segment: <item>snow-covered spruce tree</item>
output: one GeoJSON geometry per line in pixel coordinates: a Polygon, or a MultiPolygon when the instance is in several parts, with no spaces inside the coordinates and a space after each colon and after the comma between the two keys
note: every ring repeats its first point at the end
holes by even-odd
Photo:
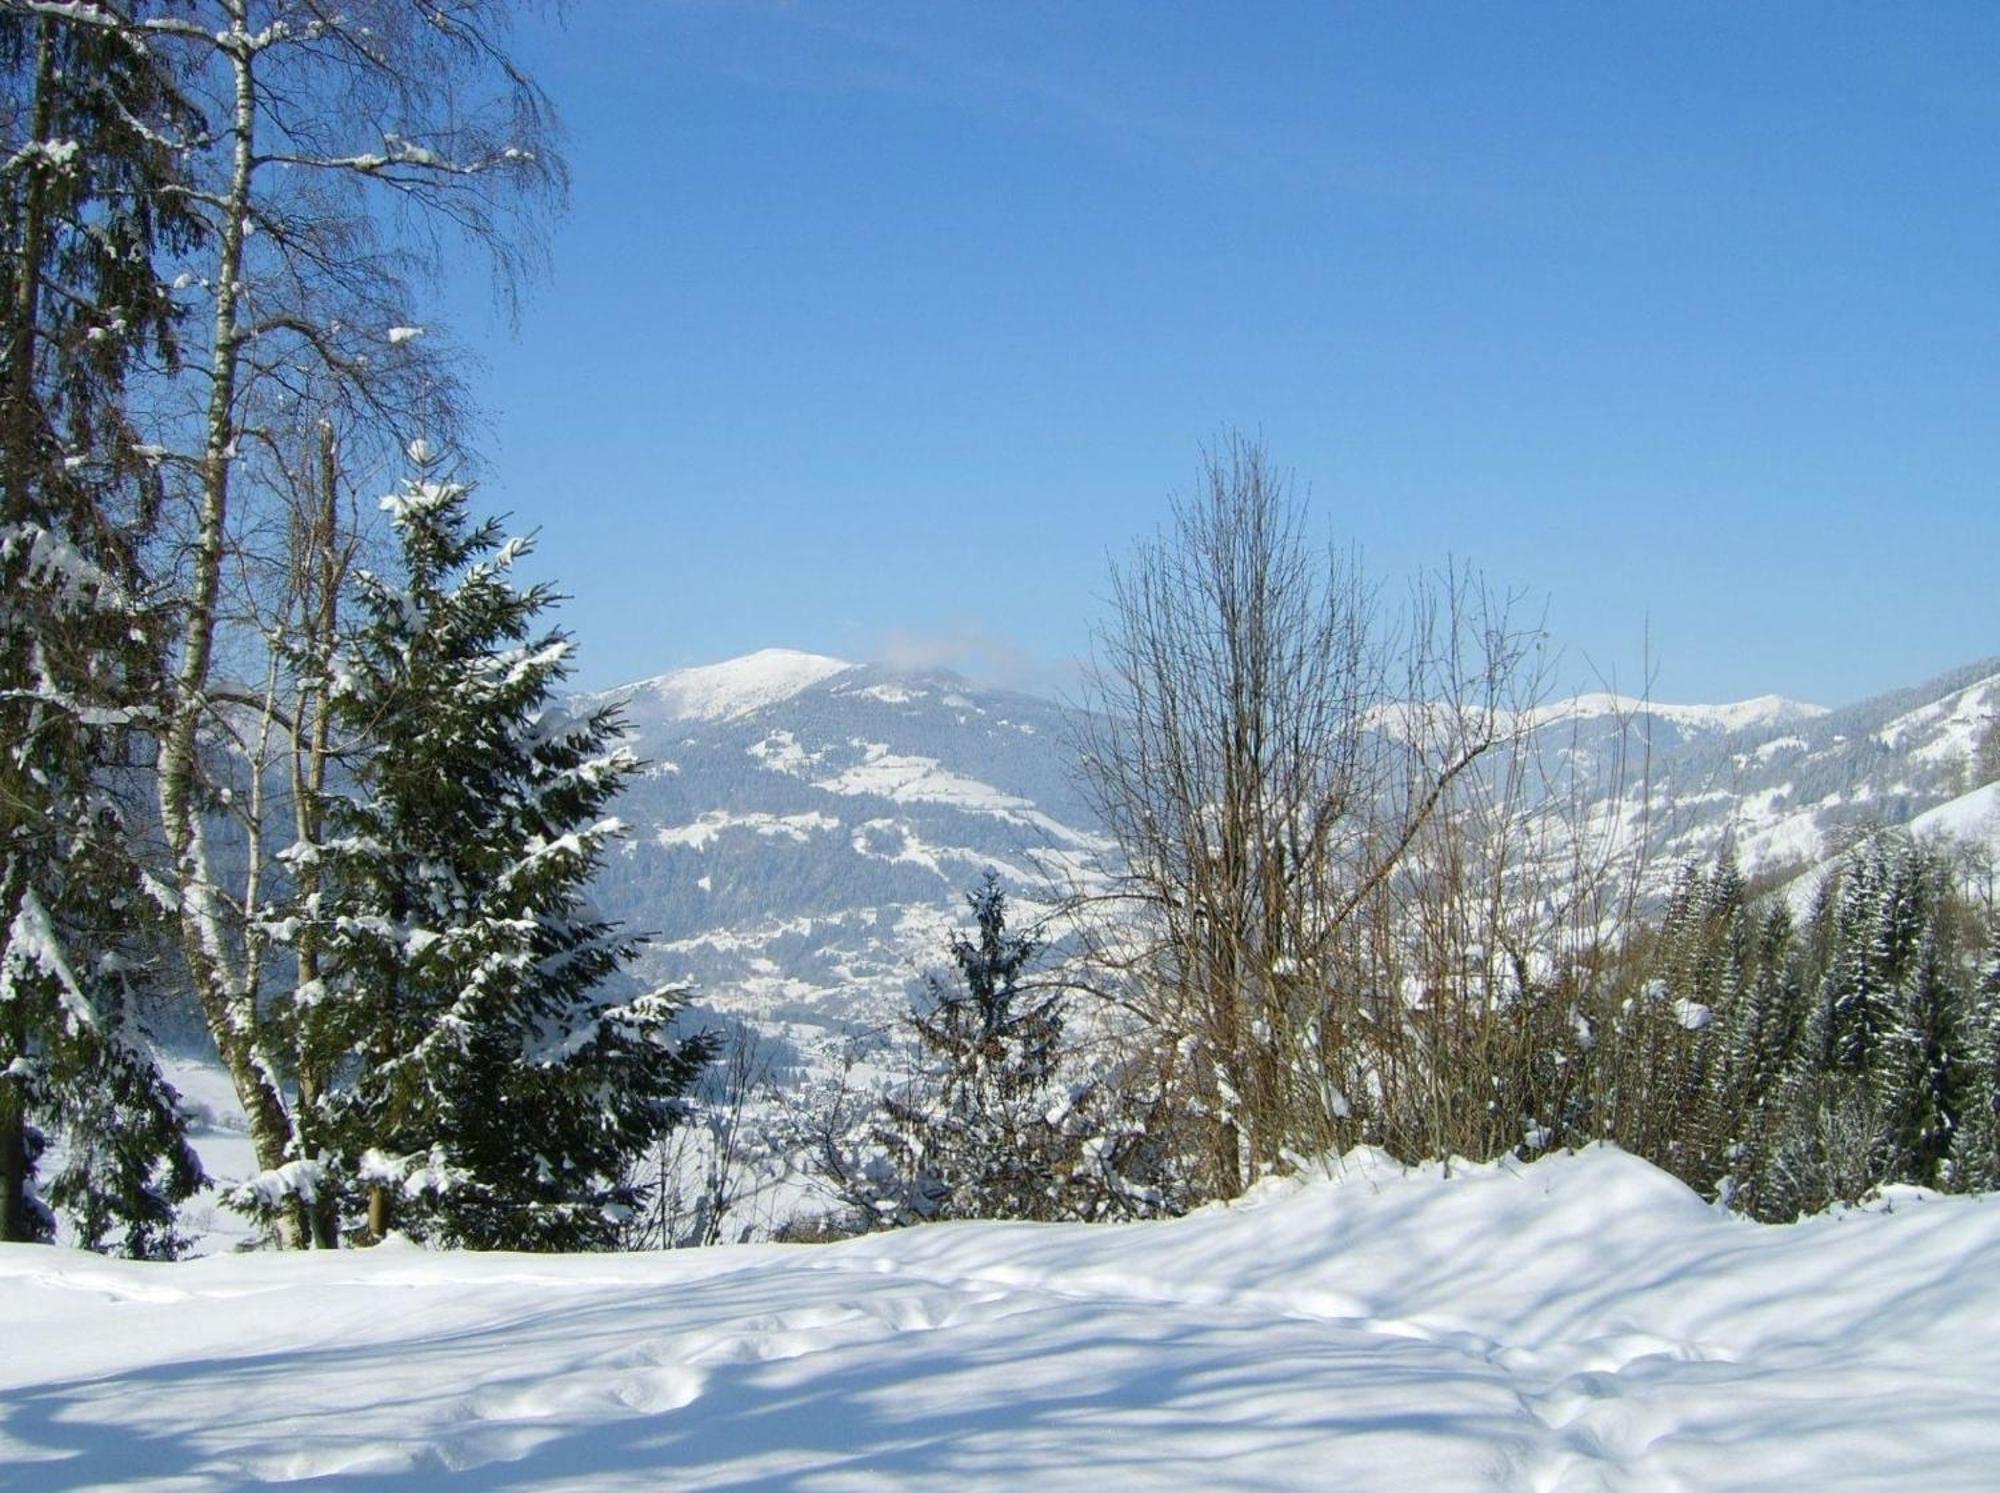
{"type": "Polygon", "coordinates": [[[1885,1125],[1883,1149],[1894,1179],[1947,1188],[1955,1182],[1953,1154],[1973,1077],[1960,1033],[1966,1014],[1948,920],[1933,913],[1927,923],[1914,964],[1897,990],[1896,1021],[1887,1038],[1876,1078],[1885,1125]]]}
{"type": "Polygon", "coordinates": [[[1074,1175],[1080,1141],[1062,1123],[1070,1096],[1057,1085],[1062,1025],[1060,994],[1023,983],[1042,945],[1037,935],[1009,930],[1006,898],[994,871],[966,899],[976,925],[972,936],[955,935],[948,946],[959,981],[929,980],[932,1008],[909,1017],[920,1055],[920,1075],[908,1093],[887,1103],[878,1139],[895,1161],[903,1223],[923,1219],[1013,1218],[1043,1220],[1078,1216],[1083,1204],[1074,1175]]]}
{"type": "Polygon", "coordinates": [[[1877,836],[1845,854],[1818,896],[1801,953],[1813,980],[1805,1027],[1785,1087],[1784,1120],[1771,1160],[1771,1197],[1781,1215],[1817,1209],[1858,1196],[1886,1176],[1879,1078],[1895,1022],[1894,992],[1915,952],[1897,909],[1907,846],[1888,836],[1877,836]]]}
{"type": "Polygon", "coordinates": [[[629,1163],[682,1117],[682,1096],[712,1054],[708,1038],[674,1039],[675,992],[621,987],[636,942],[589,910],[582,892],[619,825],[602,812],[635,768],[610,709],[571,719],[552,696],[569,671],[570,641],[542,621],[555,597],[545,585],[516,586],[509,573],[528,545],[470,517],[468,488],[447,479],[419,446],[417,475],[384,504],[401,547],[406,581],[362,576],[363,626],[335,698],[342,731],[365,751],[352,793],[332,798],[322,872],[321,983],[302,1038],[339,1078],[319,1128],[350,1179],[366,1187],[366,1226],[376,1238],[393,1228],[455,1246],[574,1250],[609,1246],[644,1196],[629,1163]]]}
{"type": "Polygon", "coordinates": [[[1736,1102],[1729,1069],[1728,1032],[1734,1025],[1750,982],[1756,935],[1746,905],[1746,887],[1732,848],[1725,848],[1701,883],[1701,898],[1674,978],[1677,1022],[1688,1035],[1686,1056],[1678,1074],[1677,1115],[1685,1171],[1702,1191],[1735,1186],[1729,1157],[1736,1128],[1736,1102]]]}
{"type": "Polygon", "coordinates": [[[1750,986],[1734,1017],[1728,1073],[1733,1114],[1732,1205],[1754,1216],[1763,1216],[1765,1174],[1774,1132],[1783,1118],[1784,1078],[1791,1067],[1804,1019],[1803,985],[1798,970],[1794,922],[1782,898],[1765,913],[1759,927],[1750,986]]]}
{"type": "Polygon", "coordinates": [[[1845,855],[1818,899],[1800,949],[1799,978],[1813,993],[1784,1091],[1784,1115],[1770,1160],[1768,1183],[1772,1212],[1779,1216],[1853,1197],[1881,1182],[1951,1183],[1959,1112],[1976,1077],[1968,1071],[1959,1030],[1966,1020],[1966,983],[1960,974],[1955,924],[1960,914],[1946,859],[1898,832],[1874,835],[1845,855]]]}
{"type": "Polygon", "coordinates": [[[143,1257],[174,1253],[173,1209],[201,1180],[171,1089],[162,1079],[138,1030],[132,1000],[147,971],[152,915],[120,791],[159,688],[158,618],[139,559],[159,501],[156,474],[122,407],[129,370],[140,357],[171,368],[177,351],[171,295],[154,270],[158,255],[190,245],[197,228],[164,197],[180,168],[163,135],[188,113],[170,72],[153,53],[67,13],[118,15],[111,5],[0,10],[1,232],[8,264],[0,372],[0,1102],[0,1242],[49,1238],[58,1206],[84,1244],[143,1257]],[[62,1164],[40,1192],[36,1176],[52,1140],[62,1164]]]}
{"type": "Polygon", "coordinates": [[[1691,861],[1681,866],[1638,990],[1612,1014],[1609,1086],[1610,1136],[1626,1149],[1670,1171],[1698,1189],[1714,1190],[1723,1176],[1721,1133],[1726,1127],[1716,1098],[1720,1064],[1717,1007],[1731,1005],[1744,980],[1745,930],[1741,880],[1727,856],[1712,873],[1691,861]]]}
{"type": "Polygon", "coordinates": [[[1962,1035],[1969,1068],[1965,1113],[1957,1155],[1958,1181],[1966,1191],[2000,1190],[2000,923],[1989,922],[1987,951],[1967,1009],[1962,1035]]]}

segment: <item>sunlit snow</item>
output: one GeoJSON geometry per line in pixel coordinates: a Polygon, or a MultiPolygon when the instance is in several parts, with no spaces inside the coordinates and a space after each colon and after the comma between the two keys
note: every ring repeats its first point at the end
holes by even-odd
{"type": "Polygon", "coordinates": [[[1753,1225],[1705,1206],[1673,1179],[1619,1152],[1605,1150],[1441,1174],[1358,1153],[1335,1181],[1266,1184],[1241,1203],[1174,1222],[1120,1226],[939,1225],[829,1246],[756,1246],[642,1256],[457,1256],[397,1247],[319,1256],[220,1256],[167,1267],[124,1264],[46,1248],[0,1247],[0,1464],[20,1486],[210,1488],[347,1473],[384,1487],[1246,1487],[1463,1488],[1990,1487],[2000,1448],[2000,1202],[1900,1192],[1879,1206],[1779,1227],[1753,1225]]]}
{"type": "Polygon", "coordinates": [[[780,702],[852,666],[843,659],[774,647],[716,664],[683,668],[612,691],[609,697],[625,702],[634,718],[701,721],[732,719],[780,702]]]}

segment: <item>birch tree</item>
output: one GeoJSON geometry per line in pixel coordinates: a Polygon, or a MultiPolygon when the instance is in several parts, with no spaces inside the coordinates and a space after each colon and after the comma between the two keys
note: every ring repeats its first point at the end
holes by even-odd
{"type": "MultiPolygon", "coordinates": [[[[165,58],[185,84],[198,117],[161,135],[183,162],[183,180],[161,188],[160,199],[201,226],[200,239],[177,257],[175,278],[196,377],[157,380],[144,407],[176,496],[173,560],[181,604],[158,752],[158,809],[175,897],[180,951],[201,1009],[247,1114],[254,1153],[268,1177],[282,1177],[298,1146],[286,1085],[290,1067],[261,999],[249,897],[229,893],[206,841],[207,763],[242,692],[228,675],[228,558],[247,538],[274,431],[311,401],[394,448],[419,431],[449,437],[459,401],[437,338],[416,310],[416,292],[455,250],[469,246],[490,256],[504,298],[536,260],[540,226],[564,188],[547,101],[506,52],[510,8],[498,0],[198,0],[120,7],[83,0],[8,0],[12,9],[66,28],[94,29],[136,54],[165,58]]],[[[281,1237],[299,1239],[301,1218],[280,1217],[281,1237]]]]}

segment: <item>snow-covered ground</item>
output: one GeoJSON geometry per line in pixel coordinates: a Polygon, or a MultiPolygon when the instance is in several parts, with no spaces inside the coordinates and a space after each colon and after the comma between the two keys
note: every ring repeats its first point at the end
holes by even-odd
{"type": "Polygon", "coordinates": [[[1894,1195],[1890,1206],[1770,1229],[1725,1216],[1642,1162],[1602,1149],[1521,1166],[1406,1172],[1376,1157],[1351,1157],[1337,1180],[1266,1185],[1240,1204],[1171,1223],[1119,1227],[948,1224],[826,1247],[756,1246],[653,1256],[458,1256],[399,1247],[315,1257],[218,1256],[170,1266],[137,1266],[44,1248],[0,1247],[0,1485],[191,1488],[347,1474],[389,1487],[1231,1487],[1454,1488],[1993,1487],[2000,1455],[2000,1200],[1894,1195]]]}

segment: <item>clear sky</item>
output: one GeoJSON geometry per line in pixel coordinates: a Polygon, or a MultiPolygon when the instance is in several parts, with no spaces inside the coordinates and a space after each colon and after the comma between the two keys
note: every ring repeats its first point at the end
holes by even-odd
{"type": "Polygon", "coordinates": [[[492,417],[486,498],[542,532],[542,567],[564,584],[591,686],[769,646],[953,661],[982,674],[1046,682],[1087,643],[1111,558],[1155,526],[1207,440],[1232,427],[1256,433],[1311,492],[1320,519],[1386,579],[1454,555],[1544,599],[1577,683],[1591,662],[1633,686],[1649,628],[1660,699],[1724,699],[1773,691],[1839,704],[2000,650],[2000,5],[916,3],[584,1],[520,34],[521,57],[554,96],[568,128],[574,204],[517,334],[499,332],[477,294],[460,293],[456,329],[485,359],[472,384],[492,417]]]}

